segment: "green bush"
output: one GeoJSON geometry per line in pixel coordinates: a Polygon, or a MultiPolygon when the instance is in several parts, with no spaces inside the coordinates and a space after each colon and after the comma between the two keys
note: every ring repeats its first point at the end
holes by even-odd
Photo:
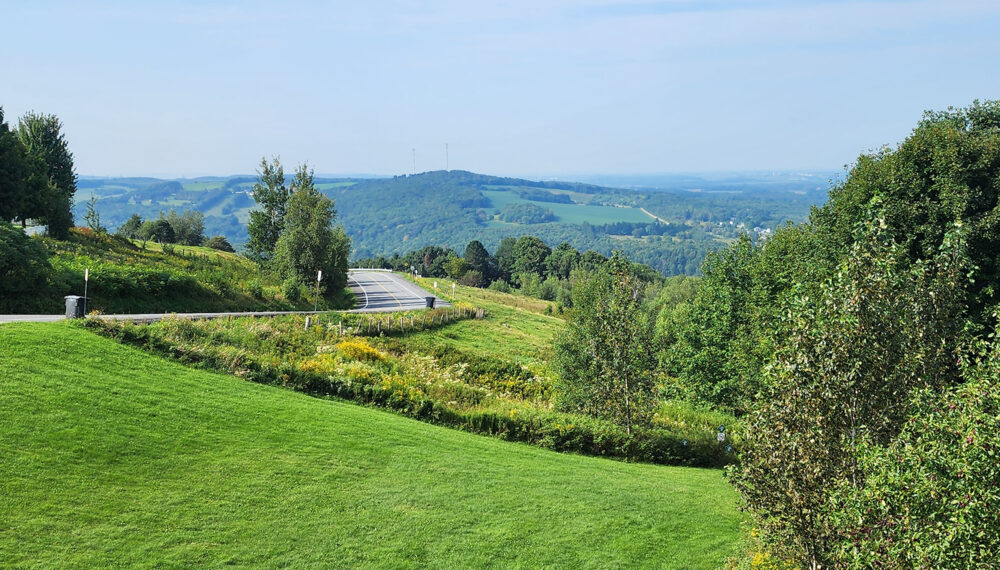
{"type": "Polygon", "coordinates": [[[302,285],[298,277],[293,276],[286,279],[282,284],[282,293],[286,300],[293,303],[299,301],[302,297],[302,285]]]}
{"type": "Polygon", "coordinates": [[[989,358],[964,369],[965,384],[942,394],[926,391],[918,395],[904,429],[890,445],[884,447],[866,439],[859,448],[859,468],[864,474],[864,484],[858,487],[843,484],[835,494],[830,516],[844,537],[835,547],[837,562],[852,567],[860,567],[876,560],[885,567],[914,568],[986,568],[995,565],[1000,555],[1000,468],[996,455],[1000,447],[1000,344],[996,344],[989,358]]]}
{"type": "Polygon", "coordinates": [[[48,290],[47,276],[51,270],[46,250],[40,243],[26,235],[23,230],[5,222],[0,222],[0,312],[26,313],[35,311],[48,290]]]}

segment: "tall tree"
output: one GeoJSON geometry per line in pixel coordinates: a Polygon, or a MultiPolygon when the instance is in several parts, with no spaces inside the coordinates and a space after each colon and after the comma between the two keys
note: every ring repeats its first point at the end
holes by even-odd
{"type": "Polygon", "coordinates": [[[278,157],[274,157],[270,163],[262,157],[257,181],[253,187],[253,196],[260,208],[251,211],[248,227],[249,238],[246,247],[249,257],[259,263],[265,263],[274,257],[278,240],[282,232],[290,191],[285,185],[284,172],[278,157]]]}
{"type": "Polygon", "coordinates": [[[518,238],[510,237],[504,237],[501,241],[495,253],[498,270],[498,278],[504,281],[510,282],[514,269],[515,249],[518,238]]]}
{"type": "Polygon", "coordinates": [[[23,149],[15,133],[11,132],[8,125],[4,120],[4,109],[0,106],[0,222],[13,220],[21,218],[21,205],[24,198],[27,170],[23,149]]]}
{"type": "Polygon", "coordinates": [[[347,261],[349,250],[349,241],[342,229],[332,226],[337,214],[333,200],[320,193],[314,185],[312,172],[303,164],[297,169],[292,185],[283,222],[283,229],[275,247],[274,262],[276,268],[285,278],[296,277],[306,283],[315,282],[317,271],[323,271],[323,284],[328,292],[340,291],[346,285],[347,261]]]}
{"type": "Polygon", "coordinates": [[[478,272],[487,283],[493,279],[496,272],[495,263],[492,257],[480,241],[474,240],[467,245],[464,254],[464,258],[468,264],[469,270],[478,272]]]}
{"type": "Polygon", "coordinates": [[[47,225],[49,234],[58,238],[66,238],[73,221],[71,209],[77,182],[72,153],[62,132],[63,125],[55,115],[47,115],[30,112],[20,118],[17,130],[17,134],[28,155],[34,160],[34,181],[29,183],[27,203],[38,208],[39,219],[47,225]]]}
{"type": "Polygon", "coordinates": [[[561,409],[580,412],[609,419],[624,427],[629,435],[638,426],[646,424],[651,420],[655,404],[652,352],[648,349],[653,336],[652,323],[642,305],[643,284],[631,274],[629,261],[616,252],[601,271],[597,272],[584,284],[573,291],[573,309],[567,331],[558,338],[555,345],[556,365],[559,375],[557,387],[557,402],[561,409]]]}

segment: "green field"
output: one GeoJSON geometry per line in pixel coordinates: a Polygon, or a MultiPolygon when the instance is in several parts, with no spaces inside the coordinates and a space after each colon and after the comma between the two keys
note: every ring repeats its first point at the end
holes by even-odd
{"type": "Polygon", "coordinates": [[[62,323],[0,325],[0,548],[0,560],[13,567],[199,566],[336,567],[365,565],[383,567],[717,567],[738,548],[741,517],[735,510],[735,495],[718,471],[633,464],[557,453],[432,426],[371,409],[240,381],[233,377],[189,369],[92,334],[76,326],[62,323]]]}
{"type": "Polygon", "coordinates": [[[565,204],[525,200],[512,191],[496,190],[482,190],[483,195],[489,199],[494,208],[501,209],[509,203],[532,203],[552,211],[557,216],[559,223],[567,223],[578,224],[585,221],[593,225],[598,225],[617,222],[650,223],[654,220],[636,208],[597,205],[565,204]]]}

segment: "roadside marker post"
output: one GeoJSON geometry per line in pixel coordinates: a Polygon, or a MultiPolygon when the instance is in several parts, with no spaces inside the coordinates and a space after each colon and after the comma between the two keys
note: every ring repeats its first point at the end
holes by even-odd
{"type": "Polygon", "coordinates": [[[85,286],[83,302],[84,306],[84,315],[86,315],[87,311],[88,294],[89,278],[89,268],[85,268],[85,286]]]}
{"type": "Polygon", "coordinates": [[[314,312],[318,312],[318,301],[320,289],[320,284],[322,277],[322,270],[318,270],[317,276],[316,295],[314,302],[314,312]]]}

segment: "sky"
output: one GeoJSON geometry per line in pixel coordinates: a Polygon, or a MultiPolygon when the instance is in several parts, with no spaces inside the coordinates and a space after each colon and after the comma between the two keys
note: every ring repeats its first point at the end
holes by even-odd
{"type": "Polygon", "coordinates": [[[236,2],[15,2],[0,0],[0,101],[9,123],[30,109],[60,117],[80,175],[185,177],[253,173],[262,157],[280,156],[287,170],[304,161],[321,174],[404,174],[446,168],[456,169],[511,176],[562,177],[578,174],[840,169],[862,153],[904,140],[925,111],[1000,97],[1000,2],[989,0],[890,1],[540,0],[493,2],[448,1],[236,2]]]}

